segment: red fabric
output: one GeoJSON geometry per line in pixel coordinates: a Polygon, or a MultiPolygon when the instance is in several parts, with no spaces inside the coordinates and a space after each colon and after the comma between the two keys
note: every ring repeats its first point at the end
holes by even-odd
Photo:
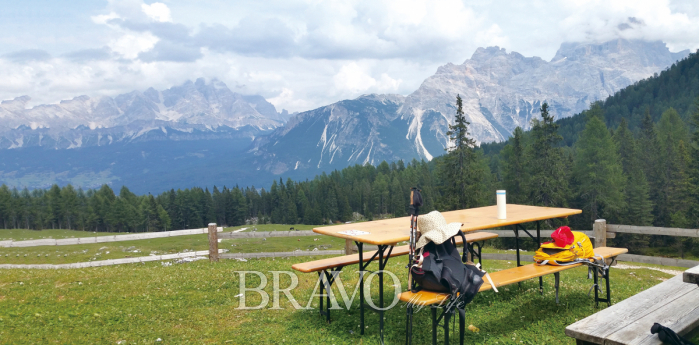
{"type": "Polygon", "coordinates": [[[562,226],[557,229],[553,232],[551,236],[557,247],[565,247],[573,243],[574,239],[574,235],[572,233],[571,229],[567,226],[562,226]]]}

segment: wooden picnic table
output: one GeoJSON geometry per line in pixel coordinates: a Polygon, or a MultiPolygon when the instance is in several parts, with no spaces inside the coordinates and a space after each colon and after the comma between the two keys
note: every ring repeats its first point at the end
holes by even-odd
{"type": "MultiPolygon", "coordinates": [[[[507,219],[503,220],[497,219],[497,205],[444,212],[442,214],[448,223],[459,222],[464,225],[460,228],[464,233],[472,231],[501,227],[557,218],[562,218],[581,213],[579,209],[558,208],[511,204],[507,204],[507,219]]],[[[410,217],[395,218],[359,223],[345,224],[312,229],[317,233],[375,245],[387,245],[409,240],[409,231],[410,217]],[[357,230],[370,233],[369,234],[353,236],[339,233],[349,230],[357,230]]]]}
{"type": "Polygon", "coordinates": [[[687,270],[683,273],[683,281],[686,283],[699,284],[699,266],[694,267],[687,270]]]}
{"type": "MultiPolygon", "coordinates": [[[[358,246],[360,275],[360,329],[362,335],[365,328],[364,323],[364,273],[368,265],[376,258],[379,264],[379,269],[377,273],[379,280],[379,301],[378,308],[367,307],[379,313],[379,323],[381,342],[383,343],[383,271],[391,254],[392,249],[397,243],[409,240],[410,217],[402,217],[367,222],[338,225],[312,229],[317,233],[353,241],[358,246]],[[364,243],[378,246],[378,249],[367,262],[363,257],[363,247],[364,243]]],[[[511,204],[507,204],[507,219],[497,219],[497,205],[444,212],[442,214],[448,223],[458,222],[463,224],[461,230],[465,233],[481,230],[507,226],[512,226],[516,236],[517,265],[520,266],[519,239],[518,233],[519,229],[524,230],[535,242],[540,243],[540,221],[556,218],[562,218],[581,213],[579,209],[558,208],[511,204]],[[537,234],[536,239],[520,225],[528,222],[537,222],[537,234]]],[[[540,290],[544,283],[540,277],[540,290]]]]}

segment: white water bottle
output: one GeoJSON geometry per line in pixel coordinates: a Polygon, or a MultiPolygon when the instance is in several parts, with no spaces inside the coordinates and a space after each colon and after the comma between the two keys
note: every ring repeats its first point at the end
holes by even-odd
{"type": "Polygon", "coordinates": [[[506,219],[506,191],[504,190],[498,190],[496,191],[497,201],[497,218],[502,220],[506,219]]]}

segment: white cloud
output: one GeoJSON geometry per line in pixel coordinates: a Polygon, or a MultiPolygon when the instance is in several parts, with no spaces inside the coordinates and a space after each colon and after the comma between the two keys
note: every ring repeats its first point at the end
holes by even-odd
{"type": "Polygon", "coordinates": [[[109,20],[120,18],[116,13],[112,12],[108,13],[110,14],[92,16],[90,17],[93,22],[97,24],[101,24],[106,25],[108,24],[109,20]]]}
{"type": "Polygon", "coordinates": [[[163,3],[156,2],[150,5],[145,4],[141,4],[141,8],[146,15],[152,19],[158,22],[172,22],[171,12],[167,5],[163,3]]]}
{"type": "MultiPolygon", "coordinates": [[[[171,0],[147,4],[140,0],[111,0],[101,14],[84,16],[101,29],[88,38],[70,42],[90,42],[76,50],[102,54],[100,59],[67,59],[63,53],[41,46],[46,37],[12,31],[0,40],[17,47],[16,51],[43,50],[47,58],[19,62],[0,55],[0,99],[9,99],[28,93],[36,103],[49,103],[83,94],[92,96],[111,95],[153,87],[162,89],[201,77],[221,79],[235,92],[263,95],[279,109],[303,111],[367,93],[397,93],[406,95],[418,88],[422,81],[447,62],[460,63],[469,58],[477,47],[497,45],[524,55],[551,59],[562,42],[607,40],[619,37],[666,41],[672,51],[699,48],[699,3],[661,0],[648,1],[606,0],[480,2],[411,0],[351,0],[341,1],[267,0],[210,1],[206,3],[171,0]]],[[[84,35],[91,28],[75,27],[84,35]]]]}
{"type": "Polygon", "coordinates": [[[338,90],[344,91],[348,91],[352,93],[361,93],[371,88],[377,84],[376,80],[369,75],[355,62],[348,63],[350,64],[342,66],[340,70],[333,78],[335,86],[338,90]]]}
{"type": "Polygon", "coordinates": [[[109,43],[109,47],[114,51],[120,54],[127,59],[136,59],[140,53],[151,50],[159,40],[159,38],[148,32],[144,33],[136,34],[126,34],[109,43]]]}

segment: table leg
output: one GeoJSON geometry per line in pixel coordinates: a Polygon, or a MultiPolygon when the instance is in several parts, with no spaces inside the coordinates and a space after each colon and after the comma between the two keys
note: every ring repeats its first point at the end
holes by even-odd
{"type": "MultiPolygon", "coordinates": [[[[537,245],[539,246],[541,245],[540,232],[540,221],[538,221],[536,222],[537,230],[537,245]]],[[[540,290],[540,294],[543,295],[543,277],[539,277],[540,290]]]]}
{"type": "Polygon", "coordinates": [[[521,266],[520,261],[519,241],[518,230],[517,225],[514,225],[513,228],[515,234],[516,246],[516,247],[517,267],[521,266]]]}
{"type": "Polygon", "coordinates": [[[379,270],[378,274],[379,278],[379,314],[380,340],[382,345],[384,342],[384,312],[383,307],[384,309],[383,288],[383,279],[384,259],[383,261],[384,251],[385,247],[383,248],[379,248],[379,270]]]}
{"type": "Polygon", "coordinates": [[[365,327],[364,324],[364,281],[363,258],[363,242],[356,242],[358,249],[359,258],[360,276],[360,334],[363,335],[365,327]]]}

